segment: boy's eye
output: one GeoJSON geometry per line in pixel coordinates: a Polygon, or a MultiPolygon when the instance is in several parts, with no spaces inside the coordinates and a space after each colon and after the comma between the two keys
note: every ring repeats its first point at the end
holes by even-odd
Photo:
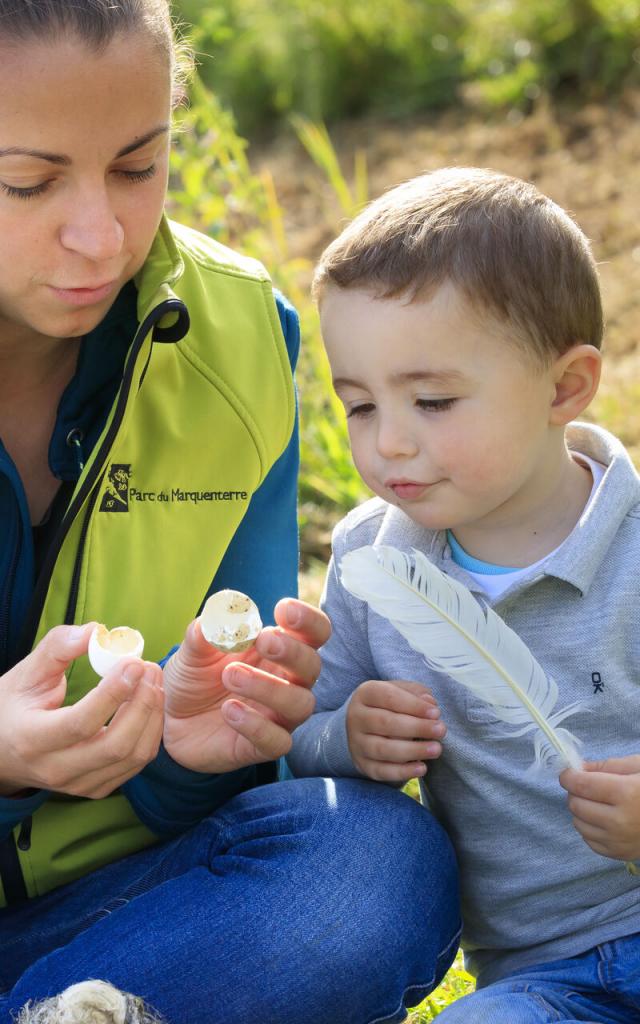
{"type": "Polygon", "coordinates": [[[375,409],[374,403],[369,402],[351,406],[346,413],[347,418],[358,417],[364,417],[371,414],[375,409]]]}
{"type": "Polygon", "coordinates": [[[435,399],[430,399],[418,398],[416,401],[416,406],[426,411],[441,412],[448,410],[452,407],[456,400],[455,398],[435,399]]]}
{"type": "Polygon", "coordinates": [[[25,200],[33,198],[44,193],[49,187],[52,181],[48,180],[33,186],[25,187],[13,186],[0,181],[0,189],[9,197],[21,199],[25,200]]]}

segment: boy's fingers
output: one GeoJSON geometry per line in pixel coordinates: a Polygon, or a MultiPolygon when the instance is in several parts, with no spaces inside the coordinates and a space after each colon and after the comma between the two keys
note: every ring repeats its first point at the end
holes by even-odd
{"type": "Polygon", "coordinates": [[[410,739],[442,739],[446,733],[446,726],[439,720],[439,715],[427,718],[384,711],[377,708],[362,708],[359,714],[354,712],[355,719],[358,723],[363,733],[383,737],[410,739]]]}
{"type": "Polygon", "coordinates": [[[600,829],[605,829],[611,822],[611,805],[584,799],[576,797],[570,796],[568,803],[569,809],[575,819],[587,825],[594,826],[600,829]]]}
{"type": "Polygon", "coordinates": [[[376,736],[363,736],[360,740],[360,747],[365,757],[373,761],[403,764],[438,758],[442,752],[441,744],[436,741],[423,741],[399,740],[376,736]]]}
{"type": "Polygon", "coordinates": [[[622,758],[611,758],[597,762],[586,762],[583,766],[583,771],[619,775],[640,774],[640,755],[630,755],[622,758]]]}
{"type": "Polygon", "coordinates": [[[403,764],[387,763],[362,759],[360,763],[360,769],[370,778],[376,781],[395,783],[404,783],[413,778],[419,778],[425,775],[428,767],[421,761],[403,764]]]}
{"type": "Polygon", "coordinates": [[[433,718],[440,716],[440,711],[430,691],[425,687],[418,683],[406,681],[382,681],[372,680],[360,687],[360,697],[363,704],[370,708],[377,708],[396,713],[433,718]]]}
{"type": "Polygon", "coordinates": [[[614,804],[618,802],[620,797],[621,775],[604,773],[597,770],[590,771],[571,769],[567,769],[561,773],[559,780],[562,787],[575,797],[606,804],[614,804]]]}

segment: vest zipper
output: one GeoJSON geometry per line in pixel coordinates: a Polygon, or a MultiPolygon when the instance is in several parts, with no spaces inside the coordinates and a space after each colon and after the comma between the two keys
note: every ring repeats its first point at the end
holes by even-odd
{"type": "MultiPolygon", "coordinates": [[[[121,424],[128,400],[138,354],[149,332],[153,330],[161,336],[157,340],[178,341],[178,330],[155,328],[156,323],[168,313],[177,311],[183,331],[182,337],[188,328],[188,315],[184,303],[175,299],[167,299],[155,307],[138,328],[128,355],[112,421],[86,477],[69,507],[51,544],[38,579],[20,643],[18,659],[25,657],[32,647],[44,605],[53,568],[68,532],[84,502],[95,487],[97,491],[86,512],[75,560],[67,612],[76,607],[73,598],[73,580],[79,581],[79,576],[89,522],[89,515],[95,506],[95,502],[104,472],[103,466],[121,424]]],[[[72,622],[66,614],[65,624],[72,622]]]]}
{"type": "Polygon", "coordinates": [[[73,624],[77,604],[83,557],[87,533],[92,514],[104,479],[104,471],[99,479],[89,500],[82,525],[81,532],[75,558],[65,618],[65,624],[73,624]]]}
{"type": "MultiPolygon", "coordinates": [[[[104,474],[103,465],[122,421],[128,400],[137,358],[143,343],[150,331],[154,330],[154,341],[176,342],[186,334],[189,327],[188,311],[180,300],[168,299],[156,306],[139,327],[133,340],[127,359],[112,421],[94,461],[76,496],[72,501],[56,533],[40,572],[19,645],[17,660],[24,658],[32,648],[54,566],[70,527],[88,495],[93,493],[85,514],[72,574],[65,624],[72,624],[75,612],[84,548],[90,519],[104,474]],[[172,329],[155,328],[156,323],[169,312],[178,313],[178,322],[172,329]]],[[[26,851],[31,847],[31,818],[22,824],[17,844],[12,833],[0,843],[0,874],[7,906],[15,905],[29,899],[18,855],[18,849],[26,851]]],[[[151,351],[141,377],[145,377],[151,351]]]]}

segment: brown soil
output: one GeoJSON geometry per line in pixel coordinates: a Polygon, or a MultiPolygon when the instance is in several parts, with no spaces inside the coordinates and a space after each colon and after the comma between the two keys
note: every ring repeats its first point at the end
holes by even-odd
{"type": "MultiPolygon", "coordinates": [[[[511,114],[490,119],[461,111],[399,123],[369,120],[340,125],[330,133],[346,178],[351,179],[355,151],[365,152],[369,178],[369,195],[373,198],[388,187],[426,170],[448,165],[488,166],[532,181],[574,216],[591,240],[599,263],[607,322],[605,371],[601,396],[640,395],[638,371],[640,353],[640,92],[632,92],[607,105],[590,105],[577,110],[553,110],[543,103],[528,117],[511,114]]],[[[252,153],[253,167],[268,167],[275,180],[292,254],[315,259],[337,231],[342,220],[333,190],[296,140],[290,135],[252,153]]],[[[634,417],[622,416],[612,424],[636,455],[640,457],[640,410],[634,417]]]]}

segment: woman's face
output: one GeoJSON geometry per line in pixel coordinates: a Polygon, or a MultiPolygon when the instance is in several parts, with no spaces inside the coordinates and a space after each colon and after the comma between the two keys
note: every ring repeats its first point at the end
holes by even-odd
{"type": "Polygon", "coordinates": [[[77,38],[9,44],[0,41],[0,344],[35,334],[58,338],[82,336],[100,322],[124,284],[142,267],[161,219],[167,183],[171,90],[170,71],[146,36],[117,35],[103,52],[95,53],[77,38]]]}

